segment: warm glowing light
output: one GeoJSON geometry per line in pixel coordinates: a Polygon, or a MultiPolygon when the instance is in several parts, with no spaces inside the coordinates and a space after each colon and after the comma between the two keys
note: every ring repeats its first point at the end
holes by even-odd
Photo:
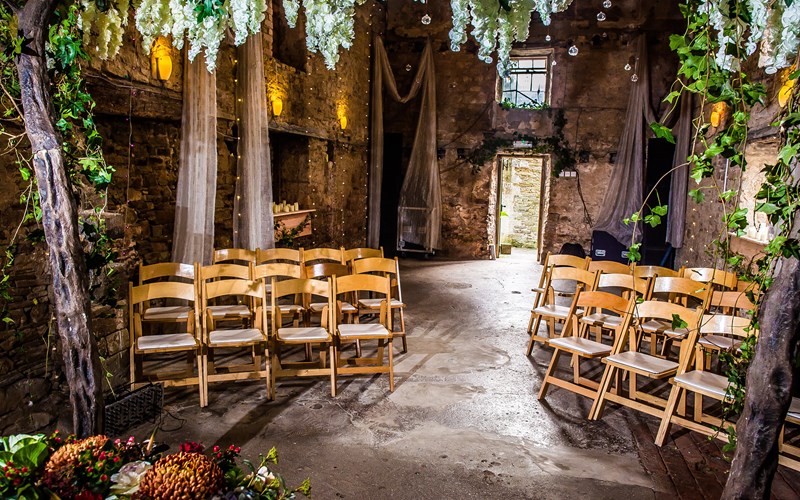
{"type": "Polygon", "coordinates": [[[337,118],[339,122],[341,130],[345,130],[348,122],[347,117],[347,112],[348,108],[346,99],[342,97],[338,100],[337,105],[337,118]]]}
{"type": "Polygon", "coordinates": [[[339,121],[341,129],[344,130],[347,128],[347,117],[344,115],[343,115],[339,117],[339,121]]]}
{"type": "Polygon", "coordinates": [[[784,76],[785,80],[783,84],[778,93],[778,102],[781,107],[785,107],[788,103],[792,95],[797,79],[789,79],[788,76],[795,72],[795,67],[793,66],[786,71],[784,76]]]}
{"type": "Polygon", "coordinates": [[[712,110],[710,118],[710,122],[713,127],[718,127],[724,123],[727,117],[727,106],[725,102],[717,102],[712,106],[712,110]]]}
{"type": "Polygon", "coordinates": [[[166,81],[170,78],[173,68],[171,55],[173,50],[167,37],[159,36],[154,42],[151,52],[151,64],[152,76],[162,81],[166,81]]]}
{"type": "Polygon", "coordinates": [[[271,100],[273,115],[276,117],[280,116],[282,112],[283,108],[283,100],[279,97],[275,97],[271,100]]]}

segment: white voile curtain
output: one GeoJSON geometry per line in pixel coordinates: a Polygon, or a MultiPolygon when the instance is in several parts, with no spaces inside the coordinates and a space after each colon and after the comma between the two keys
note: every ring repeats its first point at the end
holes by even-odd
{"type": "Polygon", "coordinates": [[[268,114],[263,56],[262,34],[259,32],[249,37],[246,42],[237,49],[238,62],[237,93],[242,100],[237,103],[239,122],[239,130],[237,172],[233,217],[233,241],[235,248],[274,248],[274,224],[272,208],[272,175],[269,145],[268,114]]]}
{"type": "MultiPolygon", "coordinates": [[[[649,126],[655,119],[649,100],[650,95],[649,68],[645,35],[640,35],[636,41],[637,64],[635,72],[639,81],[633,82],[625,119],[625,125],[619,145],[615,164],[602,205],[603,209],[594,228],[595,231],[604,231],[610,234],[622,244],[629,245],[634,239],[634,224],[626,225],[622,221],[640,209],[643,199],[643,187],[646,138],[649,126]]],[[[641,241],[641,229],[637,227],[635,241],[641,241]]]]}
{"type": "Polygon", "coordinates": [[[371,134],[371,153],[369,195],[368,245],[378,247],[380,237],[380,216],[383,163],[383,92],[384,85],[392,98],[401,103],[409,102],[422,90],[422,102],[409,164],[400,194],[398,212],[398,240],[418,245],[428,249],[439,248],[441,229],[441,201],[439,172],[436,153],[436,116],[435,75],[431,42],[427,41],[411,88],[406,96],[400,96],[382,39],[376,36],[373,44],[374,50],[371,134]]]}
{"type": "Polygon", "coordinates": [[[199,55],[192,63],[184,56],[184,75],[181,137],[172,256],[173,262],[210,264],[213,253],[215,200],[217,175],[216,79],[214,74],[208,72],[203,55],[199,55]]]}
{"type": "Polygon", "coordinates": [[[682,248],[684,239],[687,199],[687,190],[689,175],[689,167],[687,160],[691,151],[693,124],[693,93],[685,92],[681,97],[679,117],[675,129],[676,145],[673,160],[673,168],[670,189],[670,198],[668,204],[668,215],[666,241],[674,248],[682,248]]]}

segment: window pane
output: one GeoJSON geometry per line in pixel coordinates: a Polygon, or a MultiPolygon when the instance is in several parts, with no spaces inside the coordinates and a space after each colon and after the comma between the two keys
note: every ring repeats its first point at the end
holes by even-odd
{"type": "Polygon", "coordinates": [[[545,91],[547,82],[546,75],[544,74],[537,74],[532,76],[531,90],[543,92],[545,91]]]}
{"type": "Polygon", "coordinates": [[[523,91],[531,90],[532,76],[533,75],[525,73],[527,74],[519,74],[517,77],[517,83],[518,81],[517,88],[518,90],[523,91]]]}
{"type": "Polygon", "coordinates": [[[502,87],[503,91],[510,90],[514,89],[516,86],[516,75],[511,75],[511,76],[507,78],[503,78],[503,80],[502,87]]]}
{"type": "Polygon", "coordinates": [[[546,59],[544,58],[537,58],[533,60],[533,68],[538,69],[545,69],[546,67],[546,59]]]}
{"type": "Polygon", "coordinates": [[[518,64],[518,68],[531,68],[532,66],[533,61],[530,59],[519,59],[517,60],[518,64]]]}

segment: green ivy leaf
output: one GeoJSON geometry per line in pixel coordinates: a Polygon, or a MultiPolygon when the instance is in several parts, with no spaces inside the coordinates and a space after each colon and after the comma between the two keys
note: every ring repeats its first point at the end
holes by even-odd
{"type": "Polygon", "coordinates": [[[673,134],[671,129],[662,124],[654,122],[650,124],[650,126],[654,133],[656,137],[666,140],[671,143],[675,145],[675,138],[673,134]]]}
{"type": "Polygon", "coordinates": [[[681,318],[678,314],[674,314],[672,315],[672,319],[671,326],[673,330],[675,330],[688,327],[688,323],[681,318]]]}
{"type": "Polygon", "coordinates": [[[689,197],[696,203],[700,204],[701,203],[705,200],[705,195],[702,191],[701,189],[693,189],[688,192],[689,197]]]}
{"type": "Polygon", "coordinates": [[[652,213],[662,217],[667,215],[668,210],[668,206],[666,205],[658,205],[651,208],[652,213]]]}

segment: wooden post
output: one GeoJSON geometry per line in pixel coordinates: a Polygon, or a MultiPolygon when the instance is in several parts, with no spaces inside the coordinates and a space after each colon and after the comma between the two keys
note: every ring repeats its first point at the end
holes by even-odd
{"type": "Polygon", "coordinates": [[[49,252],[49,262],[52,279],[52,299],[58,331],[60,338],[73,411],[73,431],[81,437],[101,432],[103,411],[102,374],[96,342],[91,330],[91,307],[88,290],[88,275],[83,251],[79,237],[76,200],[64,167],[59,135],[56,131],[45,56],[45,43],[49,21],[55,8],[56,0],[28,0],[23,9],[17,12],[20,33],[24,38],[23,50],[16,62],[20,85],[26,132],[33,150],[33,161],[42,212],[42,223],[49,252]]]}
{"type": "MultiPolygon", "coordinates": [[[[774,280],[765,297],[759,311],[760,333],[754,358],[747,373],[746,394],[743,413],[737,423],[737,445],[729,476],[721,499],[770,499],[771,484],[778,465],[778,442],[780,430],[791,402],[791,393],[794,364],[798,349],[800,317],[800,262],[796,259],[781,258],[773,273],[774,280]]],[[[799,220],[795,217],[795,228],[799,220]]]]}

